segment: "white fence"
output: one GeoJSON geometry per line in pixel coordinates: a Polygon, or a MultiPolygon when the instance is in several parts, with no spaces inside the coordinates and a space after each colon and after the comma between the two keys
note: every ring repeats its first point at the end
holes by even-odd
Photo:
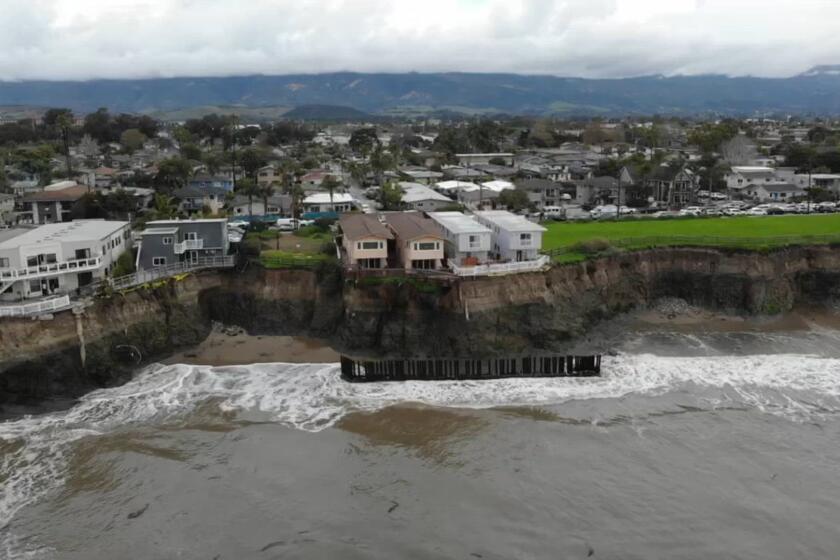
{"type": "Polygon", "coordinates": [[[0,280],[5,281],[14,281],[22,279],[26,279],[59,274],[67,272],[80,272],[97,269],[101,264],[101,257],[97,256],[96,257],[51,263],[46,263],[35,266],[18,269],[6,270],[0,270],[0,280]]]}
{"type": "Polygon", "coordinates": [[[140,270],[133,274],[101,281],[95,287],[109,285],[114,289],[125,289],[175,275],[206,269],[221,268],[232,268],[235,264],[237,258],[233,255],[228,256],[208,257],[199,258],[193,261],[184,261],[150,269],[140,270]]]}
{"type": "Polygon", "coordinates": [[[71,299],[68,295],[58,297],[29,303],[13,305],[4,305],[0,304],[0,317],[28,317],[51,313],[66,309],[71,306],[71,299]]]}
{"type": "Polygon", "coordinates": [[[492,276],[539,271],[550,264],[550,259],[547,255],[542,255],[535,260],[516,262],[487,264],[474,266],[463,267],[451,264],[452,271],[455,275],[463,277],[488,276],[492,276]]]}
{"type": "Polygon", "coordinates": [[[204,247],[204,239],[187,239],[182,242],[174,244],[174,252],[177,254],[182,254],[189,250],[202,250],[204,247]]]}

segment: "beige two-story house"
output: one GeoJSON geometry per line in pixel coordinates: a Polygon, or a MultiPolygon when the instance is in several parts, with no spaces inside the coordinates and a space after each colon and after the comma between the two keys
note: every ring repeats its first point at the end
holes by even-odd
{"type": "Polygon", "coordinates": [[[394,239],[392,231],[381,222],[378,216],[370,214],[342,214],[338,222],[342,232],[342,247],[344,251],[342,257],[348,266],[364,269],[375,269],[388,268],[388,242],[394,239]]]}
{"type": "Polygon", "coordinates": [[[436,270],[442,267],[444,256],[444,246],[445,240],[437,224],[419,212],[386,214],[387,226],[392,230],[395,235],[396,252],[401,266],[407,270],[413,269],[436,270]]]}

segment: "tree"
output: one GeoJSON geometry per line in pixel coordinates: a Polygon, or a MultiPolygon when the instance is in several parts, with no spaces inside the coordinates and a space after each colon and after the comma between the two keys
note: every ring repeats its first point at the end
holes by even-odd
{"type": "Polygon", "coordinates": [[[59,131],[64,151],[65,161],[68,179],[73,176],[72,161],[70,154],[71,131],[73,124],[73,114],[68,110],[63,110],[55,116],[56,125],[59,131]]]}
{"type": "Polygon", "coordinates": [[[371,168],[376,175],[378,185],[382,185],[384,181],[384,173],[394,167],[394,161],[392,155],[383,149],[381,145],[377,145],[374,149],[369,158],[369,163],[371,168]]]}
{"type": "Polygon", "coordinates": [[[192,166],[187,160],[180,158],[172,158],[161,161],[158,167],[158,172],[155,181],[155,188],[158,190],[168,194],[175,190],[182,188],[186,185],[192,173],[192,166]]]}
{"type": "Polygon", "coordinates": [[[252,180],[256,181],[259,169],[267,164],[267,158],[263,151],[252,147],[246,148],[248,149],[243,150],[240,156],[240,164],[247,177],[251,178],[252,180]]]}
{"type": "Polygon", "coordinates": [[[200,161],[202,160],[202,152],[200,148],[194,144],[186,144],[181,146],[180,152],[182,157],[189,160],[200,161]]]}
{"type": "Polygon", "coordinates": [[[161,193],[156,193],[154,196],[153,207],[151,213],[153,218],[158,220],[165,219],[171,219],[177,216],[178,211],[176,202],[171,196],[161,193]]]}
{"type": "Polygon", "coordinates": [[[253,199],[260,195],[259,187],[255,181],[249,178],[245,178],[240,181],[237,186],[237,192],[242,195],[248,197],[249,211],[249,216],[253,216],[253,199]]]}
{"type": "Polygon", "coordinates": [[[504,189],[499,195],[498,202],[504,206],[509,210],[514,212],[518,212],[526,209],[530,209],[533,205],[525,191],[517,189],[504,189]]]}
{"type": "Polygon", "coordinates": [[[755,157],[757,152],[755,143],[748,138],[742,135],[737,135],[723,143],[720,147],[720,152],[723,159],[730,165],[743,165],[747,164],[755,157]]]}
{"type": "Polygon", "coordinates": [[[402,209],[402,197],[403,193],[397,184],[391,181],[389,181],[383,185],[380,192],[380,202],[384,210],[393,211],[402,209]]]}
{"type": "Polygon", "coordinates": [[[689,143],[698,146],[703,152],[710,153],[719,149],[727,141],[738,135],[739,127],[736,122],[730,120],[726,120],[716,124],[705,123],[693,130],[688,136],[689,143]]]}
{"type": "Polygon", "coordinates": [[[102,144],[111,142],[115,140],[111,128],[111,118],[107,108],[99,108],[96,112],[88,114],[84,120],[83,130],[85,134],[88,134],[102,144]]]}
{"type": "Polygon", "coordinates": [[[327,190],[329,194],[330,200],[330,210],[335,213],[334,201],[333,203],[334,192],[339,185],[339,183],[333,175],[327,175],[323,180],[321,185],[323,189],[327,190]]]}
{"type": "Polygon", "coordinates": [[[120,136],[120,143],[126,151],[130,153],[142,148],[147,138],[139,129],[134,128],[132,129],[128,129],[122,132],[120,136]]]}
{"type": "Polygon", "coordinates": [[[351,149],[355,152],[364,155],[370,154],[373,150],[382,146],[377,134],[376,128],[371,127],[357,129],[352,133],[348,143],[351,149]]]}
{"type": "Polygon", "coordinates": [[[269,202],[269,198],[274,195],[274,189],[272,185],[267,184],[263,185],[258,185],[259,196],[261,197],[263,204],[263,214],[268,215],[269,202]]]}

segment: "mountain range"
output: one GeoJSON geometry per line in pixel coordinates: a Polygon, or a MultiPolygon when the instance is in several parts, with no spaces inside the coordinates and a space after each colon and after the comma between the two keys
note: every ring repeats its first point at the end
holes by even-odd
{"type": "Polygon", "coordinates": [[[160,114],[200,107],[233,108],[280,108],[261,112],[282,114],[300,107],[299,117],[312,117],[322,113],[352,116],[448,113],[475,114],[521,114],[575,116],[592,115],[699,115],[812,114],[840,115],[840,66],[818,66],[802,74],[786,78],[730,77],[719,75],[677,76],[649,76],[613,79],[592,79],[529,75],[456,73],[337,73],[304,75],[185,78],[164,78],[124,80],[0,82],[0,105],[19,105],[49,107],[68,107],[82,113],[106,106],[113,111],[160,114]]]}

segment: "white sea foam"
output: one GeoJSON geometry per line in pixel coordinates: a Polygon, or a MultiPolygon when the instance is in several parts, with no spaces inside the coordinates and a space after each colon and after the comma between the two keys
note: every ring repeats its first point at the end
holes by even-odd
{"type": "Polygon", "coordinates": [[[0,423],[0,440],[17,446],[0,456],[0,479],[6,478],[0,493],[0,527],[4,526],[22,505],[36,500],[62,483],[72,443],[84,437],[106,433],[121,426],[161,422],[186,415],[208,399],[216,399],[225,410],[268,415],[277,422],[303,430],[318,431],[333,425],[343,416],[354,411],[374,411],[397,403],[414,402],[433,406],[483,408],[514,405],[560,405],[570,401],[594,399],[614,399],[630,395],[653,397],[675,391],[701,395],[711,405],[739,405],[801,418],[840,411],[840,360],[805,356],[771,355],[740,357],[669,358],[646,355],[627,355],[604,359],[602,378],[504,379],[500,380],[353,384],[340,380],[338,364],[258,364],[246,366],[216,367],[178,365],[149,367],[124,386],[92,392],[68,411],[0,423]]]}

